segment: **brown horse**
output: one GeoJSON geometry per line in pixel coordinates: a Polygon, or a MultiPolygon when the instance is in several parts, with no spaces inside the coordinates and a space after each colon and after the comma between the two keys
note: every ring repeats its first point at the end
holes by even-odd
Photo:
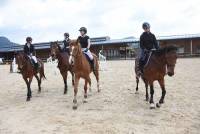
{"type": "Polygon", "coordinates": [[[64,84],[64,94],[66,94],[68,89],[67,82],[68,71],[70,71],[70,72],[72,76],[72,84],[74,87],[74,74],[72,70],[72,66],[69,63],[69,54],[66,52],[62,52],[60,45],[59,46],[58,42],[51,42],[50,48],[51,50],[51,54],[52,58],[57,58],[58,60],[58,67],[63,78],[64,84]]]}
{"type": "Polygon", "coordinates": [[[148,85],[150,85],[150,106],[151,109],[155,108],[154,102],[153,98],[154,92],[153,82],[157,80],[159,83],[162,90],[162,95],[159,101],[160,102],[155,105],[158,107],[160,107],[164,102],[164,100],[166,92],[165,86],[164,77],[166,74],[167,73],[170,77],[174,75],[175,63],[176,65],[177,57],[177,47],[173,46],[168,46],[158,50],[152,51],[150,55],[151,55],[147,64],[145,65],[143,74],[142,77],[139,72],[139,58],[136,58],[135,63],[136,82],[137,84],[136,89],[136,93],[138,93],[138,88],[139,80],[140,76],[141,76],[143,80],[145,84],[146,90],[146,101],[148,101],[149,99],[148,89],[148,85]]]}
{"type": "Polygon", "coordinates": [[[26,54],[22,53],[17,53],[16,56],[16,63],[18,64],[18,68],[20,71],[24,80],[25,80],[27,87],[27,101],[30,101],[31,96],[32,97],[31,84],[33,77],[34,75],[37,80],[38,84],[38,93],[42,92],[41,91],[41,82],[42,78],[45,78],[46,79],[44,72],[44,66],[43,62],[39,59],[37,59],[39,64],[39,68],[36,70],[33,66],[30,59],[29,58],[26,54]],[[40,76],[40,77],[37,76],[38,72],[40,76]]]}
{"type": "Polygon", "coordinates": [[[86,102],[87,94],[87,85],[89,82],[89,88],[91,92],[91,82],[90,73],[93,72],[96,78],[97,82],[97,86],[98,92],[100,92],[99,85],[99,67],[98,60],[97,56],[93,54],[95,67],[94,72],[93,71],[90,64],[87,59],[85,55],[86,54],[83,54],[80,44],[78,40],[74,40],[70,42],[70,46],[71,50],[69,61],[72,65],[73,63],[73,68],[75,75],[75,83],[74,90],[73,109],[77,109],[77,98],[78,86],[80,78],[83,78],[85,80],[84,91],[84,102],[86,102]]]}

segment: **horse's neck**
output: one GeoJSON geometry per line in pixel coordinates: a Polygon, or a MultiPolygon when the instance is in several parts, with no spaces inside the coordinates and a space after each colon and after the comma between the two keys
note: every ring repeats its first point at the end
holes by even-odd
{"type": "Polygon", "coordinates": [[[75,68],[79,68],[79,69],[83,67],[84,55],[82,52],[81,54],[76,57],[74,62],[74,66],[75,68]]]}
{"type": "Polygon", "coordinates": [[[64,55],[63,57],[61,52],[59,52],[55,55],[57,55],[57,58],[60,63],[63,59],[64,57],[64,55]]]}
{"type": "Polygon", "coordinates": [[[155,63],[161,66],[162,67],[166,65],[166,60],[164,54],[160,55],[161,56],[155,55],[153,53],[151,60],[155,63]]]}

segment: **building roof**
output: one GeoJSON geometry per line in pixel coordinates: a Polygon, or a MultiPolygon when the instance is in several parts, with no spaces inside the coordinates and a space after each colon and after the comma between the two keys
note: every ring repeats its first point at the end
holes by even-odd
{"type": "MultiPolygon", "coordinates": [[[[127,43],[135,43],[135,46],[139,44],[136,44],[139,42],[139,38],[130,37],[122,39],[110,39],[110,37],[106,36],[104,37],[92,38],[91,40],[91,44],[94,45],[98,46],[99,45],[112,45],[110,44],[120,45],[122,44],[127,45],[127,43]]],[[[157,39],[158,41],[169,40],[174,40],[187,39],[191,39],[200,38],[200,34],[187,34],[183,35],[178,35],[162,36],[158,36],[157,39]]],[[[13,43],[13,45],[0,45],[0,52],[7,52],[18,51],[22,51],[23,49],[23,45],[18,45],[13,43]]],[[[34,44],[36,49],[46,49],[50,47],[50,42],[45,42],[43,43],[38,43],[34,44]]],[[[58,43],[62,43],[61,41],[58,43]]]]}
{"type": "Polygon", "coordinates": [[[163,36],[158,36],[157,39],[160,40],[172,40],[185,39],[189,39],[200,38],[200,34],[185,34],[183,35],[177,35],[163,36]]]}

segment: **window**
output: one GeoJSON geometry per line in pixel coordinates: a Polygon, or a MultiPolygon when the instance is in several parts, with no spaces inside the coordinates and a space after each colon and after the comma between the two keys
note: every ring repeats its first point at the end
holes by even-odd
{"type": "Polygon", "coordinates": [[[177,52],[180,53],[184,53],[184,47],[179,47],[177,52]]]}

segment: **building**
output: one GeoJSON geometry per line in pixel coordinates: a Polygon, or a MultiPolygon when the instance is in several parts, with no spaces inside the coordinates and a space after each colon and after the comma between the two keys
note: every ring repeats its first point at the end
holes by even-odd
{"type": "MultiPolygon", "coordinates": [[[[110,39],[110,37],[106,36],[105,37],[91,38],[91,43],[92,45],[90,50],[96,54],[98,54],[100,50],[103,50],[103,54],[108,58],[106,59],[125,59],[134,58],[136,55],[139,49],[139,39],[137,38],[132,37],[121,39],[110,39]]],[[[187,35],[181,35],[161,36],[157,37],[158,42],[161,47],[167,46],[170,45],[176,45],[178,48],[178,52],[179,56],[183,57],[200,56],[200,34],[189,34],[187,35]]],[[[0,57],[2,57],[6,60],[10,60],[13,58],[15,50],[16,51],[22,51],[23,49],[23,45],[19,45],[11,42],[8,40],[6,41],[10,43],[5,44],[5,37],[3,44],[0,40],[0,57]]],[[[50,42],[46,42],[42,43],[37,43],[35,44],[37,56],[45,60],[47,58],[50,56],[50,42]]]]}

